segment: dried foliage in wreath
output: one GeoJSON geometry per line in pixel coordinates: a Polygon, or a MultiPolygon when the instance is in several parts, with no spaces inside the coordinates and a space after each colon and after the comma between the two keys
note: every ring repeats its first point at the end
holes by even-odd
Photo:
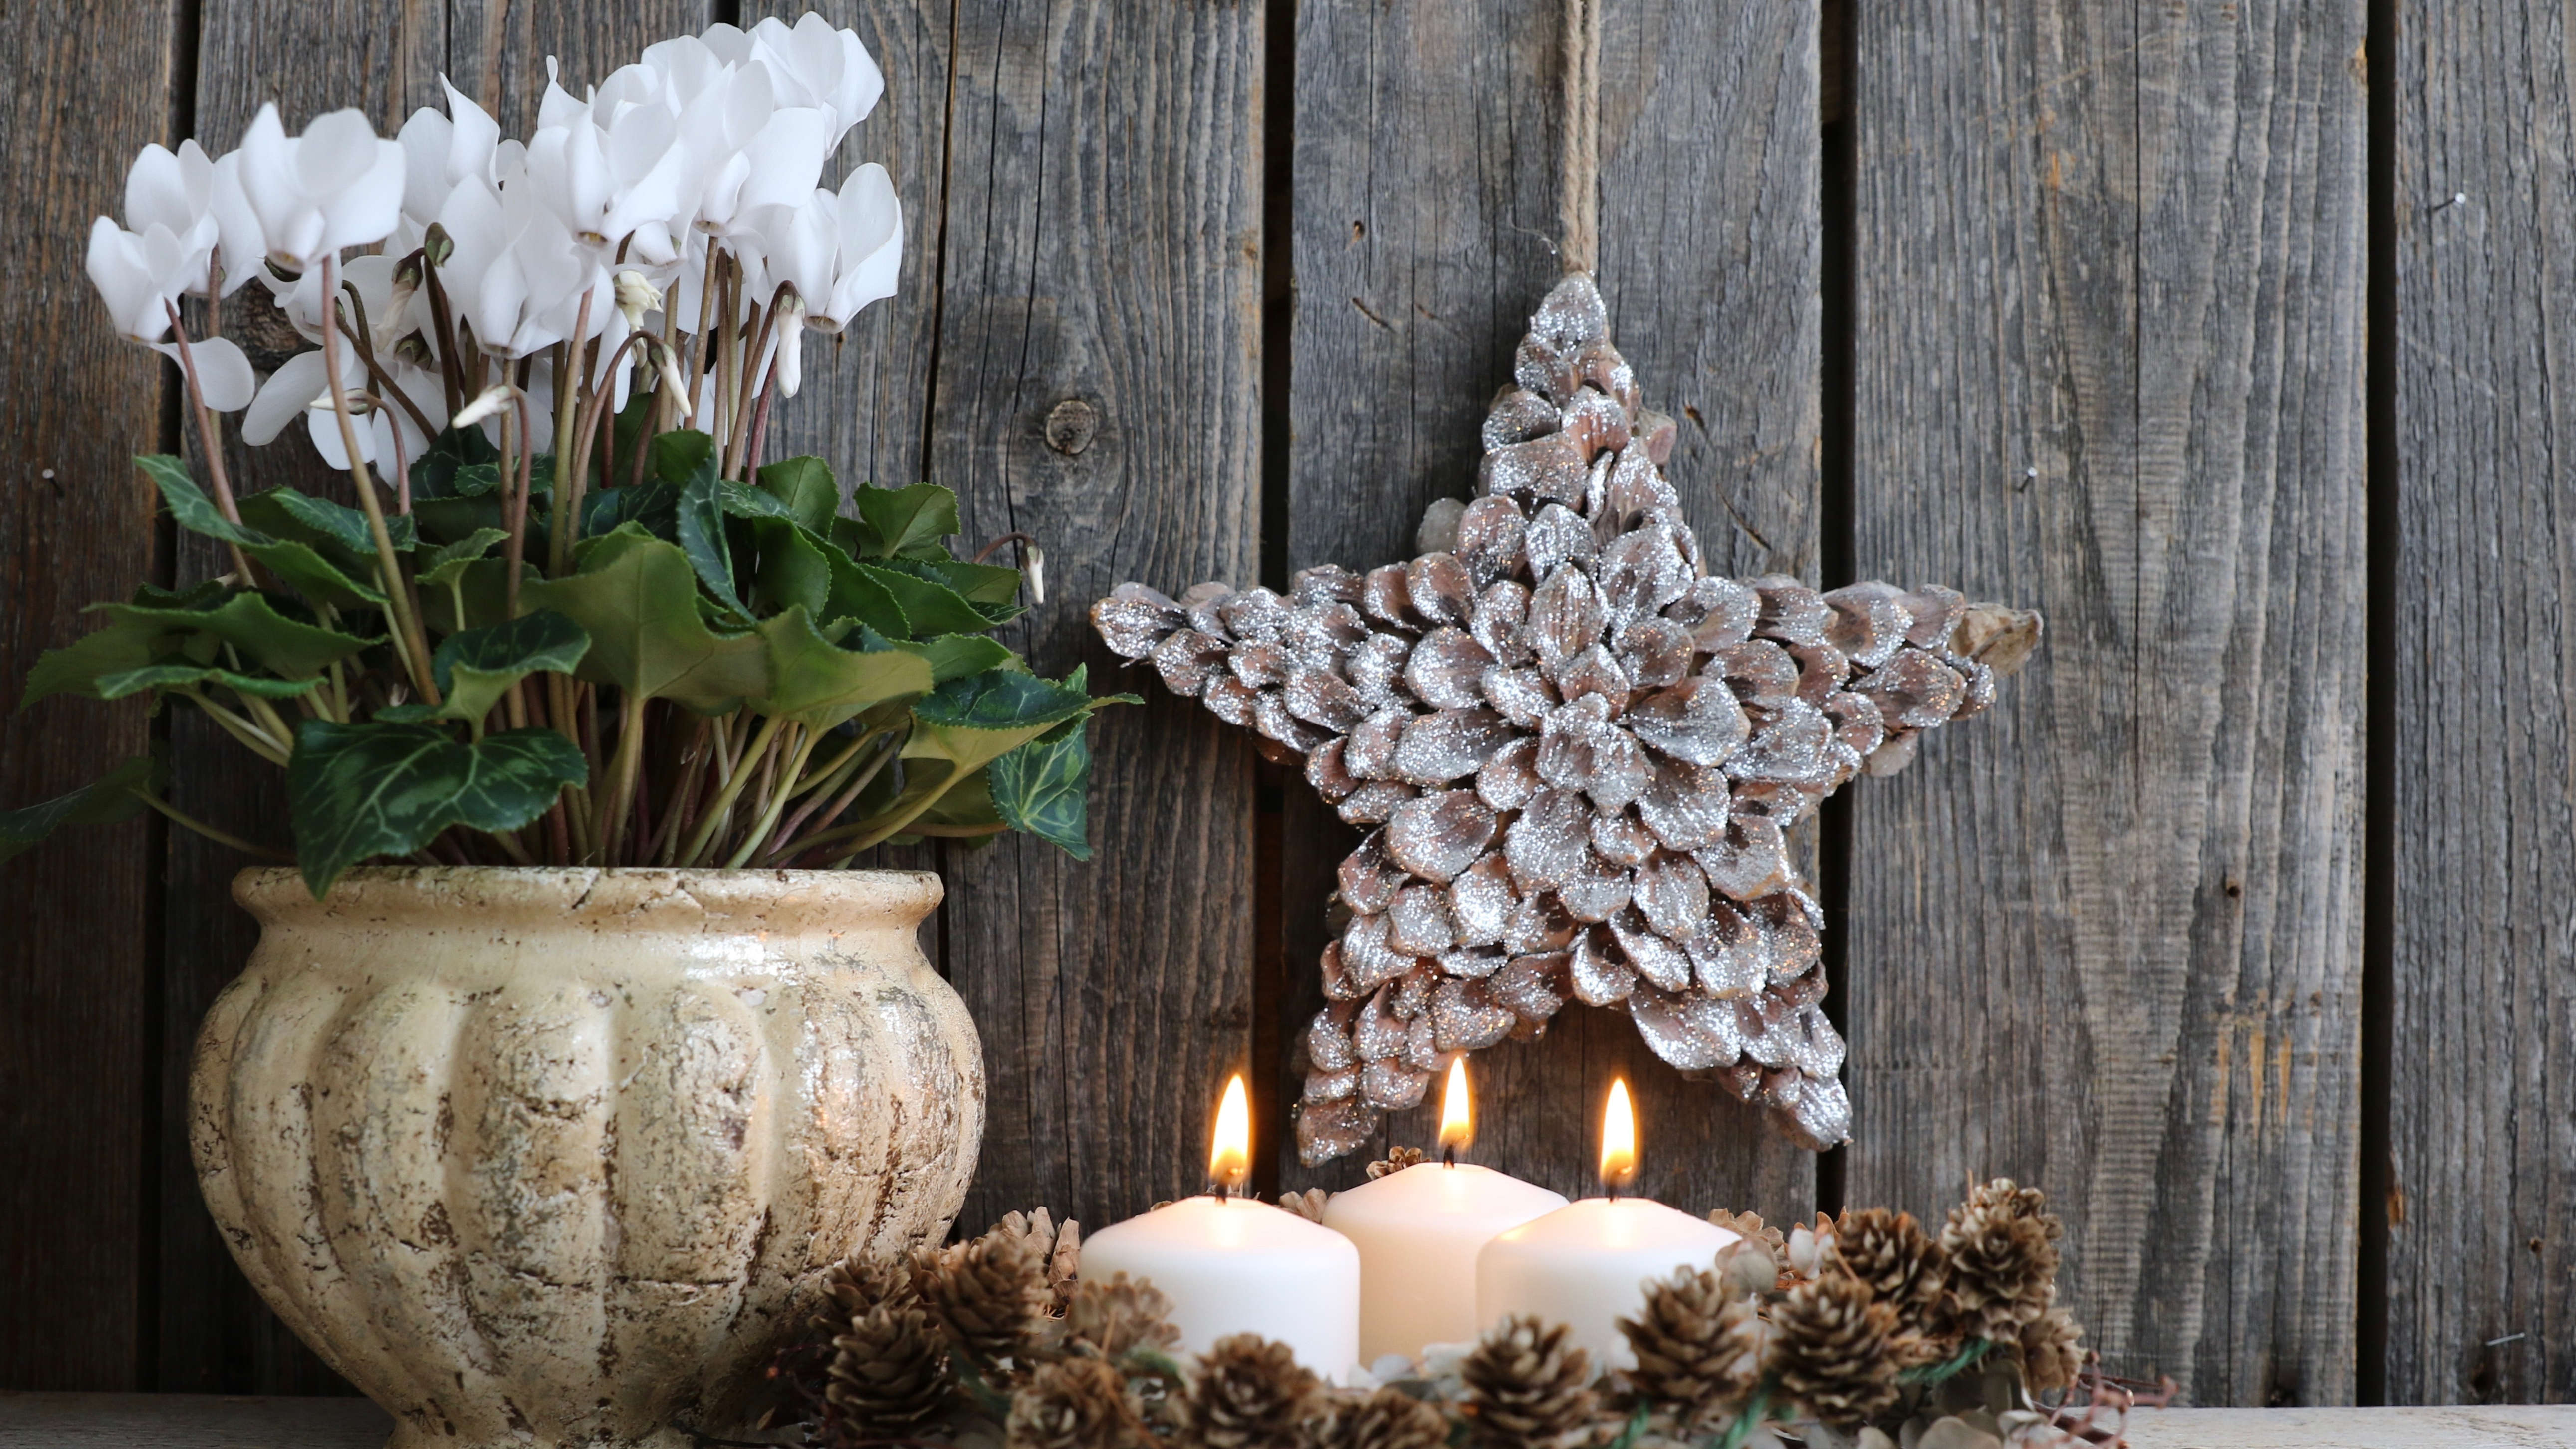
{"type": "Polygon", "coordinates": [[[1953,589],[1862,583],[1821,593],[1787,576],[1738,581],[1710,575],[1664,468],[1676,437],[1672,418],[1643,408],[1635,376],[1610,341],[1605,306],[1590,276],[1575,271],[1542,304],[1484,426],[1479,498],[1434,503],[1418,534],[1421,557],[1358,575],[1328,564],[1298,573],[1287,594],[1201,583],[1178,598],[1126,583],[1091,610],[1104,641],[1229,722],[1255,729],[1272,760],[1303,760],[1308,781],[1350,823],[1375,828],[1340,867],[1337,900],[1348,921],[1321,960],[1329,1007],[1311,1023],[1297,1137],[1309,1165],[1348,1153],[1369,1137],[1380,1113],[1417,1105],[1447,1055],[1537,1035],[1568,1000],[1626,1010],[1658,1057],[1769,1108],[1787,1136],[1817,1151],[1848,1138],[1849,1104],[1837,1078],[1845,1048],[1821,1010],[1820,913],[1793,864],[1785,832],[1857,773],[1890,774],[1912,760],[1922,732],[1982,710],[2039,639],[2036,613],[1968,602],[1953,589]]]}
{"type": "Polygon", "coordinates": [[[1904,1213],[1865,1208],[1783,1234],[1748,1215],[1711,1214],[1744,1235],[1709,1264],[1650,1285],[1639,1317],[1620,1323],[1637,1366],[1600,1375],[1559,1326],[1517,1317],[1399,1377],[1354,1387],[1322,1383],[1279,1344],[1242,1334],[1197,1355],[1180,1353],[1162,1293],[1123,1274],[1099,1283],[1078,1277],[1078,1231],[1016,1214],[983,1237],[890,1265],[844,1265],[810,1337],[770,1370],[809,1443],[825,1449],[997,1441],[1008,1449],[1435,1449],[1458,1443],[1498,1449],[1656,1449],[1660,1446],[1874,1449],[1929,1442],[1960,1449],[2117,1445],[2137,1388],[2101,1376],[2080,1344],[2082,1330],[2055,1301],[2061,1227],[2040,1193],[2000,1179],[1977,1189],[1934,1231],[1904,1213]]]}

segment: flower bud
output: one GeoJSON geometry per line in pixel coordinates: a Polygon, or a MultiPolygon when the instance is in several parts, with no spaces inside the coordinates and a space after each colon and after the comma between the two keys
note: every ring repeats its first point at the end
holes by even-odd
{"type": "Polygon", "coordinates": [[[454,240],[442,225],[433,222],[425,231],[422,251],[428,263],[433,266],[445,265],[454,250],[454,240]]]}
{"type": "Polygon", "coordinates": [[[451,427],[462,428],[478,424],[498,413],[509,400],[514,389],[507,383],[489,387],[459,410],[451,421],[451,427]]]}
{"type": "Polygon", "coordinates": [[[615,302],[630,328],[640,328],[645,313],[660,309],[664,303],[663,296],[640,271],[625,270],[615,274],[615,302]]]}

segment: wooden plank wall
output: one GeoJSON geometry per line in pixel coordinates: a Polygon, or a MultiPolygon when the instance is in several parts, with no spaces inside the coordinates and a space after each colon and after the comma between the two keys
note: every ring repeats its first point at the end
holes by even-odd
{"type": "Polygon", "coordinates": [[[1857,569],[1945,581],[2043,608],[2050,641],[1994,716],[1933,740],[1908,776],[1855,792],[1849,954],[1855,1114],[1849,1196],[1928,1210],[1995,1172],[2050,1186],[2079,1248],[2067,1291],[2115,1370],[2174,1374],[2200,1403],[2340,1402],[2353,1394],[2360,1013],[2364,622],[2364,12],[2356,0],[2203,6],[2085,0],[2008,7],[1855,6],[1854,527],[1857,569]]]}
{"type": "MultiPolygon", "coordinates": [[[[2073,1232],[2067,1291],[2115,1370],[2173,1373],[2199,1403],[2576,1399],[2576,1293],[2564,1224],[2576,1195],[2567,884],[2575,857],[2562,446],[2571,119],[2565,0],[2069,0],[1852,6],[1841,66],[1801,0],[1609,0],[1603,291],[1651,401],[1685,421],[1674,473],[1708,551],[1730,571],[1945,581],[2047,610],[2051,642],[1990,715],[1932,740],[1910,774],[1858,785],[1814,857],[1837,895],[1858,1140],[1821,1164],[1781,1147],[1748,1112],[1647,1062],[1624,1021],[1577,1011],[1543,1042],[1487,1056],[1487,1155],[1570,1192],[1584,1186],[1594,1099],[1614,1069],[1637,1080],[1659,1195],[1789,1216],[1849,1199],[1935,1211],[1997,1172],[2051,1186],[2073,1232]],[[2375,250],[2384,277],[2376,352],[2364,284],[2375,250]],[[2395,194],[2370,233],[2373,148],[2395,194]]],[[[1555,263],[1556,0],[818,1],[865,36],[889,90],[850,152],[888,164],[907,209],[906,290],[815,361],[783,436],[856,479],[956,487],[970,540],[1023,529],[1049,542],[1052,595],[1011,633],[1043,668],[1116,676],[1080,616],[1116,580],[1272,582],[1307,564],[1400,559],[1424,504],[1471,485],[1476,422],[1555,263]]],[[[1287,1143],[1285,1045],[1313,1007],[1324,890],[1353,835],[1207,714],[1150,690],[1097,727],[1092,866],[1022,843],[887,855],[944,871],[953,893],[926,942],[984,1025],[993,1110],[967,1228],[1038,1201],[1101,1223],[1196,1185],[1205,1108],[1227,1069],[1253,1068],[1274,1145],[1267,1185],[1346,1185],[1358,1164],[1300,1170],[1287,1143]]],[[[76,634],[81,603],[208,566],[156,524],[123,456],[180,442],[156,371],[100,328],[78,247],[141,142],[195,133],[229,145],[258,103],[362,106],[387,132],[446,75],[521,128],[554,52],[578,84],[657,37],[797,3],[212,0],[126,9],[109,28],[0,15],[0,166],[28,237],[1,256],[0,674],[76,634]]],[[[0,867],[0,1310],[0,1386],[313,1393],[337,1386],[242,1285],[204,1218],[175,1123],[195,1022],[250,945],[221,888],[240,861],[138,821],[0,867]]],[[[283,840],[276,787],[186,718],[57,703],[0,721],[0,799],[39,798],[166,733],[187,807],[256,839],[283,840]]],[[[299,444],[234,458],[237,477],[317,479],[299,444]]],[[[233,329],[271,366],[294,339],[233,329]]]]}

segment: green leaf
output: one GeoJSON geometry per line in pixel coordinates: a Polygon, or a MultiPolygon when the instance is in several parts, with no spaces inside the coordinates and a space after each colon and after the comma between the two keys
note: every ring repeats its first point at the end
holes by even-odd
{"type": "Polygon", "coordinates": [[[824,554],[831,571],[831,586],[821,617],[834,622],[855,621],[893,640],[911,639],[914,633],[912,622],[890,589],[866,566],[858,563],[841,547],[833,543],[824,554]]]}
{"type": "Polygon", "coordinates": [[[44,652],[29,674],[20,710],[54,694],[70,693],[92,698],[102,698],[100,681],[153,666],[164,651],[158,645],[171,631],[147,620],[112,622],[83,636],[69,646],[44,652]]]}
{"type": "Polygon", "coordinates": [[[720,493],[723,510],[728,516],[740,519],[770,518],[795,521],[795,512],[783,502],[763,491],[729,480],[722,480],[720,493]]]}
{"type": "MultiPolygon", "coordinates": [[[[992,791],[991,772],[1002,762],[998,761],[963,778],[941,792],[933,803],[905,827],[908,834],[935,836],[979,836],[996,832],[1007,824],[997,807],[992,791]]],[[[935,764],[930,768],[941,771],[940,780],[948,778],[944,767],[935,764]]]]}
{"type": "Polygon", "coordinates": [[[930,663],[935,683],[942,684],[993,669],[1026,669],[1026,664],[1006,646],[988,636],[973,634],[945,634],[926,641],[898,643],[894,646],[920,655],[930,663]]]}
{"type": "Polygon", "coordinates": [[[784,515],[749,518],[744,525],[758,554],[751,578],[753,606],[769,614],[793,606],[820,617],[828,613],[835,573],[834,549],[784,515]]]}
{"type": "Polygon", "coordinates": [[[97,697],[112,700],[148,690],[178,689],[211,682],[240,694],[274,699],[296,697],[310,692],[321,684],[319,676],[293,681],[246,675],[218,667],[165,663],[101,676],[96,680],[97,697]]]}
{"type": "Polygon", "coordinates": [[[1022,577],[1021,571],[1015,568],[945,559],[922,561],[902,561],[888,565],[920,576],[940,580],[972,603],[999,608],[1016,616],[1022,577]]]}
{"type": "Polygon", "coordinates": [[[737,707],[744,698],[765,693],[769,683],[764,642],[757,633],[720,635],[709,629],[699,612],[695,571],[681,550],[628,523],[605,537],[587,542],[579,556],[579,571],[569,578],[526,582],[521,589],[528,606],[557,609],[581,626],[593,642],[579,669],[581,678],[615,685],[641,695],[667,697],[702,713],[723,713],[737,707]]]}
{"type": "Polygon", "coordinates": [[[586,495],[581,504],[582,534],[585,538],[604,536],[627,523],[637,523],[653,536],[669,539],[676,535],[680,487],[658,477],[648,477],[637,485],[616,487],[586,495]]]}
{"type": "Polygon", "coordinates": [[[723,484],[711,471],[703,471],[682,488],[678,505],[676,541],[712,597],[746,619],[753,616],[736,591],[731,555],[726,535],[723,484]]]}
{"type": "Polygon", "coordinates": [[[183,460],[170,455],[148,454],[136,456],[136,463],[157,488],[174,521],[183,528],[223,542],[239,544],[263,544],[271,541],[266,535],[224,518],[214,503],[192,478],[183,460]]]}
{"type": "Polygon", "coordinates": [[[955,494],[941,486],[921,482],[901,489],[885,489],[862,485],[854,500],[866,534],[866,546],[853,551],[875,558],[946,557],[940,540],[960,530],[955,494]]]}
{"type": "Polygon", "coordinates": [[[704,431],[684,429],[661,433],[654,438],[652,461],[655,474],[676,486],[684,486],[701,474],[713,477],[716,465],[716,441],[704,431]]]}
{"type": "MultiPolygon", "coordinates": [[[[386,601],[383,592],[371,583],[363,583],[307,544],[283,540],[242,546],[245,553],[268,567],[279,579],[307,598],[337,609],[382,608],[386,601]]],[[[371,567],[353,566],[356,573],[374,575],[371,567]]]]}
{"type": "Polygon", "coordinates": [[[1087,836],[1087,798],[1090,762],[1086,733],[1087,717],[1068,721],[991,763],[987,771],[991,798],[1001,818],[1013,828],[1051,842],[1078,861],[1092,858],[1087,836]]]}
{"type": "Polygon", "coordinates": [[[758,490],[783,505],[799,524],[818,535],[826,535],[837,515],[840,501],[837,483],[829,466],[819,458],[807,456],[786,459],[765,465],[757,471],[758,490]]]}
{"type": "Polygon", "coordinates": [[[507,534],[496,527],[476,530],[455,542],[441,546],[421,560],[417,581],[424,587],[448,585],[471,563],[481,559],[494,547],[506,541],[507,534]]]}
{"type": "Polygon", "coordinates": [[[763,713],[783,716],[816,729],[830,729],[886,701],[921,695],[934,687],[933,671],[925,658],[899,648],[844,649],[815,630],[804,608],[794,607],[763,623],[759,631],[768,648],[769,692],[751,702],[763,713]]]}
{"type": "Polygon", "coordinates": [[[409,467],[414,499],[472,496],[455,491],[455,476],[462,467],[474,464],[497,465],[498,451],[479,425],[462,429],[451,427],[442,431],[409,467]]]}
{"type": "Polygon", "coordinates": [[[63,825],[110,823],[127,818],[145,808],[141,796],[159,788],[164,772],[158,753],[132,758],[92,783],[36,805],[0,812],[0,861],[4,861],[36,845],[63,825]]]}
{"type": "Polygon", "coordinates": [[[324,667],[381,641],[359,637],[279,614],[270,594],[232,590],[220,602],[201,607],[188,602],[195,594],[169,604],[110,604],[99,607],[115,622],[158,625],[163,631],[187,633],[232,644],[242,655],[283,678],[302,679],[319,673],[324,667]]]}
{"type": "Polygon", "coordinates": [[[515,830],[540,817],[565,787],[588,783],[587,762],[575,743],[551,729],[505,731],[468,746],[429,726],[394,723],[343,724],[309,719],[300,725],[288,769],[289,797],[301,872],[317,900],[349,868],[373,856],[416,852],[452,824],[486,832],[515,830]]]}
{"type": "Polygon", "coordinates": [[[433,675],[445,699],[434,716],[469,722],[483,720],[514,683],[534,671],[573,672],[590,646],[589,636],[569,617],[551,609],[541,609],[506,622],[451,634],[433,653],[433,675]]]}
{"type": "MultiPolygon", "coordinates": [[[[423,612],[428,626],[447,631],[504,623],[510,618],[507,588],[508,559],[487,557],[455,560],[435,572],[436,578],[424,573],[419,580],[424,589],[423,612]]],[[[533,563],[521,562],[523,587],[541,576],[533,563]]]]}
{"type": "Polygon", "coordinates": [[[907,759],[946,760],[962,770],[974,770],[1095,706],[1083,687],[1080,670],[1060,684],[1017,670],[997,669],[941,685],[912,706],[915,726],[903,752],[907,759]]]}
{"type": "Polygon", "coordinates": [[[957,592],[941,582],[882,563],[858,563],[855,569],[890,595],[901,610],[913,638],[955,633],[979,633],[991,628],[993,622],[957,592]]]}
{"type": "MultiPolygon", "coordinates": [[[[238,502],[244,522],[272,536],[341,554],[333,560],[345,568],[357,561],[374,562],[376,549],[371,527],[363,511],[306,495],[290,487],[278,487],[249,495],[238,502]]],[[[414,519],[397,514],[386,517],[388,535],[398,553],[411,551],[419,541],[414,519]]]]}

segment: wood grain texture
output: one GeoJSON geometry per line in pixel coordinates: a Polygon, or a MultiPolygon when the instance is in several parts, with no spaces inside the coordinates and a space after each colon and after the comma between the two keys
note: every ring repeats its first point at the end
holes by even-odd
{"type": "Polygon", "coordinates": [[[2563,5],[2480,0],[2407,10],[2394,60],[2397,117],[2395,198],[2397,527],[2396,674],[2395,804],[2388,1396],[2395,1402],[2566,1400],[2576,1395],[2576,1127],[2576,925],[2566,908],[2576,869],[2576,638],[2564,614],[2576,588],[2567,450],[2576,440],[2576,395],[2568,389],[2576,283],[2560,260],[2576,242],[2568,13],[2563,5]]]}
{"type": "Polygon", "coordinates": [[[2066,1297],[2115,1372],[2170,1372],[2196,1403],[2338,1403],[2353,1394],[2365,530],[2363,485],[2364,7],[2357,0],[2188,6],[2118,0],[2055,0],[2026,8],[1855,6],[1855,566],[1861,574],[1944,582],[2046,611],[2050,638],[1990,715],[1930,740],[1910,774],[1856,788],[1849,927],[1855,1121],[1848,1198],[1937,1213],[1973,1179],[2003,1174],[2049,1188],[2069,1227],[2066,1297]]]}
{"type": "MultiPolygon", "coordinates": [[[[1038,8],[969,0],[959,6],[927,475],[960,494],[966,545],[1021,530],[1046,543],[1049,599],[1000,633],[1050,677],[1087,663],[1095,690],[1127,687],[1084,616],[1090,602],[1127,578],[1178,588],[1200,579],[1250,577],[1257,560],[1262,8],[1257,2],[1144,5],[1078,0],[1038,8]],[[1098,431],[1079,451],[1057,451],[1042,435],[1047,414],[1067,400],[1091,409],[1098,431]]],[[[949,852],[948,971],[982,1029],[990,1099],[982,1175],[959,1221],[975,1232],[1007,1210],[1043,1205],[1098,1226],[1203,1185],[1208,1123],[1226,1071],[1247,1068],[1252,976],[1252,747],[1193,703],[1150,689],[1151,703],[1107,710],[1093,727],[1092,862],[1084,865],[1027,836],[949,852]]]]}
{"type": "MultiPolygon", "coordinates": [[[[0,475],[0,699],[16,705],[25,673],[43,652],[86,633],[85,605],[128,595],[154,565],[153,503],[129,458],[159,446],[163,364],[115,334],[82,269],[89,220],[102,212],[121,213],[126,165],[145,142],[167,141],[179,6],[146,0],[108,26],[68,25],[38,7],[0,9],[0,194],[12,198],[17,235],[0,264],[0,433],[11,440],[0,475]]],[[[0,912],[11,924],[0,950],[0,1157],[10,1164],[0,1195],[0,1377],[9,1387],[106,1389],[136,1386],[150,1070],[148,921],[155,828],[142,822],[75,830],[0,868],[0,912]]],[[[0,804],[28,805],[83,785],[148,747],[144,707],[62,699],[0,718],[0,804]]]]}
{"type": "MultiPolygon", "coordinates": [[[[229,0],[202,7],[194,131],[212,151],[233,147],[261,103],[275,100],[291,133],[320,112],[356,104],[385,135],[423,104],[445,108],[440,71],[496,113],[507,134],[524,135],[545,80],[546,46],[562,55],[564,84],[577,90],[631,59],[652,41],[703,28],[705,0],[510,8],[519,19],[460,0],[453,8],[394,0],[229,0]],[[504,51],[488,50],[487,22],[516,25],[504,51]]],[[[351,1391],[279,1323],[240,1275],[204,1210],[188,1155],[183,1114],[187,1066],[199,1022],[216,994],[239,972],[257,938],[256,925],[229,898],[230,880],[250,860],[182,831],[169,831],[164,912],[161,1095],[158,1387],[177,1391],[275,1393],[351,1391]]],[[[171,721],[172,799],[183,809],[247,839],[283,849],[291,841],[281,776],[191,712],[178,710],[171,721]]],[[[252,450],[227,433],[228,467],[240,492],[286,483],[351,502],[344,476],[325,467],[298,427],[276,443],[252,450]]],[[[305,347],[252,285],[226,305],[226,326],[265,371],[305,347]]],[[[183,535],[177,549],[177,575],[184,584],[212,576],[228,566],[207,540],[183,535]]]]}
{"type": "MultiPolygon", "coordinates": [[[[1330,562],[1361,569],[1413,556],[1415,526],[1429,501],[1473,491],[1480,424],[1535,306],[1561,274],[1555,251],[1560,6],[1553,0],[1484,4],[1302,3],[1297,17],[1289,569],[1330,562]]],[[[1601,279],[1617,343],[1636,370],[1649,404],[1683,420],[1670,472],[1715,569],[1816,575],[1820,212],[1814,7],[1769,0],[1719,6],[1644,0],[1605,8],[1601,279]]],[[[1480,1159],[1571,1194],[1591,1191],[1599,1103],[1613,1073],[1629,1076],[1647,1137],[1645,1189],[1676,1204],[1758,1210],[1778,1221],[1813,1205],[1814,1164],[1716,1087],[1686,1083],[1653,1059],[1624,1017],[1569,1006],[1541,1042],[1479,1055],[1480,1159]]],[[[1282,885],[1285,975],[1294,992],[1280,1014],[1292,1039],[1322,1000],[1315,973],[1333,864],[1359,840],[1288,776],[1282,885]]],[[[1285,1185],[1355,1182],[1364,1153],[1307,1173],[1287,1143],[1285,1185]]],[[[1438,1094],[1390,1123],[1391,1142],[1430,1145],[1438,1094]]],[[[1296,1097],[1295,1064],[1283,1060],[1283,1102],[1296,1097]]]]}

